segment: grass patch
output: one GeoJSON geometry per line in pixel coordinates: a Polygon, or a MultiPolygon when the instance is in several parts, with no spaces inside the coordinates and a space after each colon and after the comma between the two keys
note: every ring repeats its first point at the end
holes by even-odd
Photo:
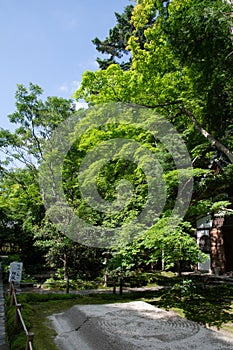
{"type": "MultiPolygon", "coordinates": [[[[6,328],[10,345],[10,349],[13,350],[25,350],[26,340],[26,336],[21,324],[21,323],[14,324],[15,320],[16,309],[15,306],[11,307],[10,306],[10,297],[8,297],[6,304],[6,328]]],[[[25,304],[21,311],[27,329],[30,329],[32,325],[31,320],[33,317],[33,308],[30,304],[25,304]]]]}

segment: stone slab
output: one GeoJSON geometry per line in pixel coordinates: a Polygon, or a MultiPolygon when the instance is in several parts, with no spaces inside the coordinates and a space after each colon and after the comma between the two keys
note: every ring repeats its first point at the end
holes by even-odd
{"type": "Polygon", "coordinates": [[[233,350],[233,338],[228,338],[219,333],[207,329],[201,326],[196,323],[180,317],[174,313],[162,310],[142,301],[135,302],[99,305],[77,305],[62,313],[52,315],[50,318],[52,327],[56,330],[57,335],[55,341],[58,349],[63,350],[151,350],[233,350]]]}

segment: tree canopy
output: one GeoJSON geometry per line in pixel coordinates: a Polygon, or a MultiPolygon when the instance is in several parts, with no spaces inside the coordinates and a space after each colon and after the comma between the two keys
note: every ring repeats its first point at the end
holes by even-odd
{"type": "MultiPolygon", "coordinates": [[[[62,151],[66,142],[66,134],[60,138],[48,157],[48,141],[55,135],[54,130],[59,130],[59,125],[68,125],[70,120],[79,121],[71,125],[70,134],[74,140],[63,160],[61,182],[65,197],[73,212],[96,227],[104,225],[110,228],[121,228],[139,214],[146,205],[150,192],[148,179],[156,174],[162,184],[166,184],[166,200],[163,211],[149,231],[138,236],[131,242],[120,238],[113,248],[113,257],[108,268],[140,269],[164,261],[167,267],[188,263],[196,263],[201,256],[194,237],[195,220],[198,216],[223,210],[227,212],[232,208],[233,189],[231,183],[233,172],[233,156],[232,89],[233,83],[232,10],[230,1],[214,0],[175,0],[171,1],[137,0],[135,6],[128,5],[122,14],[116,14],[117,23],[104,41],[96,38],[92,41],[99,52],[111,56],[97,59],[100,69],[94,72],[88,71],[84,72],[80,88],[73,94],[77,100],[84,99],[89,105],[88,111],[75,111],[73,100],[68,100],[56,97],[41,98],[43,91],[38,85],[31,84],[27,87],[19,84],[16,94],[16,112],[9,116],[10,121],[17,125],[15,131],[0,130],[0,147],[5,156],[1,163],[0,211],[1,246],[12,244],[20,251],[27,249],[26,241],[30,239],[35,249],[39,249],[51,265],[63,266],[66,278],[72,266],[82,266],[78,254],[85,263],[82,267],[85,274],[90,268],[89,262],[96,258],[100,270],[103,250],[90,247],[83,247],[79,241],[73,242],[64,230],[60,230],[52,221],[42,204],[45,198],[39,182],[39,171],[41,164],[49,165],[51,180],[48,184],[50,193],[57,190],[53,176],[58,167],[51,159],[61,159],[62,151]],[[193,168],[177,167],[171,149],[165,147],[158,134],[160,117],[168,123],[184,140],[193,168]],[[191,201],[186,213],[177,226],[169,224],[178,220],[173,211],[179,189],[180,178],[187,186],[194,177],[194,181],[191,201]],[[82,190],[89,195],[96,184],[100,204],[106,202],[111,209],[101,210],[92,205],[91,199],[85,199],[82,190]],[[142,148],[147,150],[138,161],[128,155],[136,142],[140,146],[137,150],[139,156],[142,148]],[[138,110],[143,111],[141,124],[126,123],[130,113],[135,116],[138,110]],[[143,168],[152,157],[157,157],[156,170],[151,167],[147,174],[143,168]],[[84,169],[81,163],[92,158],[91,167],[84,169]],[[110,149],[114,151],[114,157],[106,158],[110,149]],[[12,160],[17,161],[16,166],[9,168],[12,160]],[[77,137],[79,127],[85,132],[77,137]],[[100,155],[105,156],[105,162],[101,163],[100,155]],[[115,211],[115,200],[120,209],[115,211]],[[148,129],[148,125],[155,125],[154,129],[148,129]],[[104,119],[104,124],[95,123],[104,119]],[[80,166],[83,171],[80,178],[80,166]]],[[[163,195],[158,194],[158,202],[163,202],[163,195]]],[[[167,126],[167,139],[172,139],[167,126]]]]}
{"type": "MultiPolygon", "coordinates": [[[[191,156],[194,168],[200,173],[195,179],[193,198],[185,219],[194,225],[197,216],[232,205],[232,187],[228,176],[232,173],[233,168],[232,141],[232,68],[232,8],[229,2],[220,0],[214,1],[160,1],[141,0],[136,3],[129,20],[130,28],[130,34],[128,38],[127,49],[131,55],[131,64],[128,70],[123,69],[117,62],[111,61],[111,65],[102,66],[95,72],[88,71],[84,73],[81,85],[74,95],[77,99],[84,98],[90,105],[101,104],[111,101],[137,104],[156,110],[171,122],[183,136],[191,156]]],[[[168,191],[172,190],[173,179],[169,182],[167,177],[168,191]]],[[[113,37],[109,36],[108,43],[114,41],[113,37]]],[[[132,248],[127,247],[127,256],[132,248]]]]}

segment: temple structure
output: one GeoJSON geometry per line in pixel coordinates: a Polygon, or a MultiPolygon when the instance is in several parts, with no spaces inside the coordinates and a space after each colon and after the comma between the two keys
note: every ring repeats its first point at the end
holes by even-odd
{"type": "Polygon", "coordinates": [[[223,212],[214,215],[214,216],[209,215],[202,217],[198,218],[197,223],[197,242],[201,250],[206,253],[208,258],[203,262],[198,264],[198,270],[213,273],[217,274],[215,275],[226,273],[233,273],[233,216],[228,216],[223,212]]]}

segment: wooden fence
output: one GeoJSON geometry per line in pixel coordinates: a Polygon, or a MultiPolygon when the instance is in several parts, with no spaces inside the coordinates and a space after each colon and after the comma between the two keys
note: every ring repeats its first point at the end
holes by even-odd
{"type": "Polygon", "coordinates": [[[33,350],[33,343],[34,333],[28,332],[27,328],[23,319],[21,311],[21,304],[18,303],[16,293],[15,287],[13,282],[10,282],[10,293],[11,297],[10,304],[11,306],[15,306],[15,316],[14,323],[15,327],[20,322],[24,330],[26,337],[26,345],[25,350],[33,350]]]}

